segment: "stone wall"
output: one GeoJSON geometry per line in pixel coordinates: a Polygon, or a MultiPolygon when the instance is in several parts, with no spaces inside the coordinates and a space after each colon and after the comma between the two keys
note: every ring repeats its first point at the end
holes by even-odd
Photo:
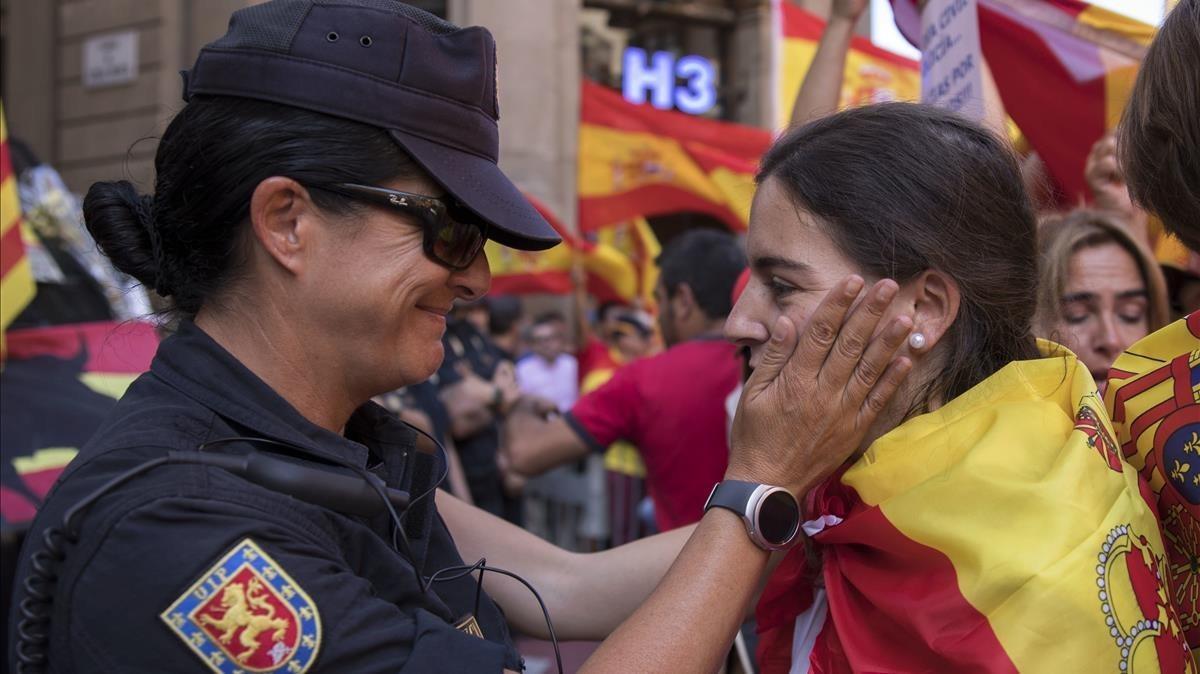
{"type": "Polygon", "coordinates": [[[72,189],[82,192],[95,180],[123,178],[134,180],[143,191],[152,188],[155,139],[182,104],[180,70],[191,64],[200,46],[223,33],[230,13],[248,0],[14,0],[6,6],[5,109],[12,134],[28,143],[41,159],[55,165],[72,189]],[[85,87],[82,77],[82,53],[85,40],[95,36],[130,30],[138,34],[138,78],[126,84],[94,88],[85,87]]]}

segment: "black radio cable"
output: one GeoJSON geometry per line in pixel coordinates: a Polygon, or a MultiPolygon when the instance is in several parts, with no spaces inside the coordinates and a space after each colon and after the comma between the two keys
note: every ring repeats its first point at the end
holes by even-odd
{"type": "Polygon", "coordinates": [[[515,573],[501,568],[487,565],[486,558],[481,558],[474,564],[448,567],[440,570],[426,579],[422,591],[426,591],[433,583],[458,579],[479,570],[479,576],[476,589],[475,608],[473,615],[477,615],[483,583],[483,576],[485,572],[491,572],[510,577],[524,585],[533,595],[537,601],[545,619],[548,631],[548,635],[554,649],[558,674],[564,674],[563,666],[559,643],[547,608],[542,598],[536,589],[522,577],[515,573]],[[443,574],[451,574],[444,577],[439,577],[443,574]]]}
{"type": "MultiPolygon", "coordinates": [[[[379,478],[362,467],[335,457],[322,454],[321,456],[355,472],[378,494],[390,517],[392,524],[391,539],[392,547],[409,561],[413,559],[410,546],[400,527],[401,517],[396,511],[392,501],[388,496],[385,487],[379,478]]],[[[304,449],[293,444],[268,438],[262,438],[250,436],[230,436],[203,443],[197,447],[197,451],[203,451],[211,447],[238,442],[271,445],[293,450],[304,449]]],[[[407,502],[406,509],[411,506],[418,499],[412,499],[407,502]]],[[[419,430],[403,422],[414,430],[419,430]]]]}

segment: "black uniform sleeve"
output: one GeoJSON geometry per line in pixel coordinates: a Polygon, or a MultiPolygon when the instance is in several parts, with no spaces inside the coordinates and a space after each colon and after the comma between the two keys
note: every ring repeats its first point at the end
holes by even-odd
{"type": "Polygon", "coordinates": [[[102,528],[85,538],[97,541],[73,551],[85,565],[72,587],[58,588],[70,606],[71,651],[81,672],[101,661],[119,663],[121,671],[234,671],[248,664],[283,672],[501,672],[505,658],[505,647],[458,630],[424,607],[415,570],[389,587],[377,587],[352,571],[338,553],[330,532],[314,524],[239,501],[171,496],[153,500],[127,512],[94,522],[102,528]]]}
{"type": "Polygon", "coordinates": [[[459,372],[458,367],[463,358],[456,353],[453,340],[458,338],[448,334],[442,340],[444,352],[442,363],[436,375],[438,388],[445,388],[456,384],[462,380],[462,376],[459,372]]]}

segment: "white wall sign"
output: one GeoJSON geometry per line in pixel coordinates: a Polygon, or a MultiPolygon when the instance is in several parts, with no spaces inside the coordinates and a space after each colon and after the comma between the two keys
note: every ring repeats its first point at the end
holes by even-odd
{"type": "Polygon", "coordinates": [[[715,105],[717,97],[715,68],[709,60],[695,55],[684,56],[676,60],[670,52],[656,52],[649,56],[645,50],[635,47],[628,47],[623,54],[623,95],[626,100],[639,104],[649,101],[653,107],[666,110],[674,107],[691,114],[703,114],[715,105]]]}
{"type": "Polygon", "coordinates": [[[110,86],[132,82],[137,78],[139,58],[138,49],[138,31],[131,30],[91,37],[84,42],[82,53],[82,71],[83,83],[86,88],[110,86]]]}
{"type": "Polygon", "coordinates": [[[922,102],[939,106],[978,119],[984,117],[982,64],[976,0],[929,0],[923,5],[921,17],[922,45],[921,70],[922,102]]]}

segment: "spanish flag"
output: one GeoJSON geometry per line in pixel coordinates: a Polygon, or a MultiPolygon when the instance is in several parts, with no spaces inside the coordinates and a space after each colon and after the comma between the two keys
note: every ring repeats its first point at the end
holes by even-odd
{"type": "Polygon", "coordinates": [[[571,269],[576,257],[580,259],[587,273],[589,293],[603,301],[630,302],[639,294],[638,272],[631,260],[612,246],[593,243],[579,238],[570,233],[559,219],[542,202],[526,195],[530,202],[556,230],[562,239],[562,244],[545,251],[521,251],[506,247],[489,240],[485,245],[485,251],[492,274],[491,292],[495,294],[569,294],[572,290],[571,269]]]}
{"type": "Polygon", "coordinates": [[[618,93],[586,80],[582,88],[578,186],[580,230],[585,233],[635,218],[690,211],[708,214],[735,231],[746,230],[757,162],[772,140],[770,134],[760,129],[629,103],[618,93]]]}
{"type": "Polygon", "coordinates": [[[655,305],[654,291],[659,275],[657,259],[661,251],[661,245],[649,222],[644,218],[639,217],[631,220],[600,228],[591,234],[598,245],[612,248],[624,255],[633,266],[636,276],[636,298],[642,307],[652,312],[655,305]]]}
{"type": "MultiPolygon", "coordinates": [[[[847,57],[839,105],[839,109],[865,104],[893,101],[914,101],[920,99],[920,83],[919,64],[877,47],[863,37],[854,37],[847,57]]],[[[783,127],[787,125],[798,92],[814,56],[826,24],[823,20],[785,1],[779,1],[777,5],[780,42],[779,64],[776,90],[777,94],[777,127],[783,127]]]]}
{"type": "MultiPolygon", "coordinates": [[[[1093,144],[1117,124],[1133,84],[1141,60],[1154,34],[1154,27],[1079,0],[977,0],[981,46],[1007,112],[1042,159],[1065,204],[1073,204],[1090,197],[1084,178],[1085,160],[1093,144]]],[[[916,0],[892,0],[898,26],[913,44],[919,44],[919,15],[916,0]]]]}
{"type": "Polygon", "coordinates": [[[36,291],[36,286],[22,238],[23,229],[16,176],[11,163],[7,130],[2,104],[0,104],[0,359],[6,352],[3,332],[32,300],[36,291]]]}
{"type": "Polygon", "coordinates": [[[1166,545],[1167,563],[1163,569],[1194,657],[1200,664],[1200,311],[1154,333],[1134,344],[1114,362],[1105,396],[1123,456],[1142,476],[1151,491],[1161,520],[1166,545]]]}
{"type": "Polygon", "coordinates": [[[934,412],[912,418],[871,445],[860,459],[816,489],[807,500],[805,529],[813,550],[794,549],[772,578],[759,605],[760,655],[765,673],[796,671],[822,672],[1195,672],[1165,582],[1168,561],[1154,512],[1142,494],[1137,472],[1122,461],[1092,377],[1067,351],[1046,344],[1060,356],[1013,363],[934,412]]]}

